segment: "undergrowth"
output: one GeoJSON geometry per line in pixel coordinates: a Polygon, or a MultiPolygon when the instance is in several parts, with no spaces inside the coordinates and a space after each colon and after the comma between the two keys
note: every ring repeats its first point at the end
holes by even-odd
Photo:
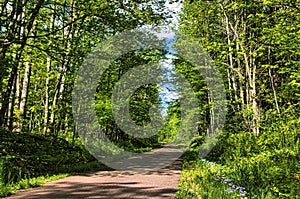
{"type": "Polygon", "coordinates": [[[63,177],[74,172],[82,172],[87,171],[93,168],[97,168],[101,165],[84,147],[78,143],[72,143],[61,137],[45,136],[30,133],[14,133],[1,129],[0,134],[1,139],[0,146],[0,196],[7,196],[17,191],[15,190],[38,186],[49,181],[63,177]]]}
{"type": "MultiPolygon", "coordinates": [[[[198,158],[198,148],[194,147],[184,155],[184,162],[182,174],[179,185],[179,189],[176,195],[177,198],[193,198],[198,199],[205,198],[223,198],[250,198],[257,199],[289,198],[296,199],[300,198],[300,154],[299,150],[300,142],[298,128],[292,128],[292,125],[281,125],[274,132],[274,125],[265,129],[259,136],[249,133],[241,133],[235,134],[226,132],[222,135],[217,144],[205,159],[198,158]],[[237,190],[245,190],[242,194],[237,190]],[[283,131],[285,136],[284,140],[282,139],[283,131]]],[[[193,146],[199,146],[202,144],[198,144],[193,143],[193,146]]]]}

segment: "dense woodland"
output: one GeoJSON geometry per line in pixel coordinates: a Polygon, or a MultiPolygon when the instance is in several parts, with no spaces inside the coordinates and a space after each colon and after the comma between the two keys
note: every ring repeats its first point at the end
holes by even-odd
{"type": "MultiPolygon", "coordinates": [[[[191,0],[181,2],[182,6],[177,32],[192,39],[206,51],[220,72],[226,89],[226,121],[218,143],[204,160],[198,157],[199,149],[209,128],[213,106],[205,80],[193,65],[175,54],[172,62],[176,71],[182,74],[192,85],[200,105],[198,127],[198,131],[191,141],[189,149],[183,157],[183,170],[177,194],[179,198],[300,198],[300,135],[299,131],[300,61],[300,0],[211,1],[191,0]]],[[[72,92],[77,73],[85,58],[98,44],[119,32],[148,25],[166,25],[172,13],[163,0],[104,1],[100,0],[89,1],[79,0],[1,0],[0,5],[0,140],[0,195],[8,195],[19,189],[37,185],[53,178],[58,174],[85,170],[99,165],[81,143],[73,119],[72,106],[72,92]]],[[[166,50],[144,49],[139,51],[127,53],[114,62],[99,80],[99,84],[95,96],[95,107],[100,125],[107,136],[117,145],[129,151],[143,152],[171,141],[178,132],[181,116],[179,99],[170,104],[164,128],[155,136],[143,139],[131,136],[122,131],[114,121],[111,111],[111,96],[114,86],[129,69],[144,64],[158,63],[162,59],[166,59],[166,50]]],[[[131,115],[135,123],[142,126],[150,122],[149,109],[153,104],[159,103],[159,89],[157,85],[147,85],[137,90],[130,100],[131,115]]]]}

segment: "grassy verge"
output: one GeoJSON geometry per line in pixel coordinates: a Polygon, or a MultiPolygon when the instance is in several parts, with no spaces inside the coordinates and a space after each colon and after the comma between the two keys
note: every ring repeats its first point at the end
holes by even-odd
{"type": "Polygon", "coordinates": [[[206,161],[197,157],[197,152],[189,152],[184,155],[183,160],[184,158],[183,168],[180,180],[178,187],[179,189],[176,194],[176,198],[179,199],[228,199],[241,198],[245,193],[241,188],[237,187],[232,188],[229,183],[225,183],[221,180],[217,178],[223,166],[217,164],[206,161]]]}
{"type": "Polygon", "coordinates": [[[98,167],[102,164],[95,160],[90,154],[79,142],[75,143],[68,142],[66,139],[59,137],[43,136],[35,134],[23,133],[13,133],[0,129],[0,197],[11,195],[18,190],[41,185],[50,181],[58,179],[67,176],[72,173],[78,173],[88,171],[98,167]]]}
{"type": "Polygon", "coordinates": [[[233,134],[225,135],[206,158],[208,160],[200,159],[197,155],[197,150],[193,149],[184,155],[184,162],[182,174],[179,185],[179,189],[176,196],[183,199],[188,198],[193,198],[197,199],[206,198],[218,199],[229,198],[265,199],[282,198],[291,198],[296,199],[300,198],[300,173],[299,138],[291,133],[289,138],[286,133],[286,139],[284,143],[280,143],[276,138],[280,138],[280,132],[273,132],[271,133],[262,133],[258,136],[247,133],[233,134]]]}
{"type": "Polygon", "coordinates": [[[12,183],[2,184],[0,186],[0,197],[3,197],[8,196],[13,194],[17,191],[23,189],[27,189],[33,187],[37,187],[49,182],[63,178],[68,176],[68,174],[59,174],[55,175],[47,176],[49,175],[32,178],[27,178],[23,179],[16,183],[12,183]]]}
{"type": "Polygon", "coordinates": [[[43,176],[35,177],[29,178],[31,177],[26,177],[18,181],[19,182],[0,183],[0,197],[3,197],[11,195],[15,193],[19,190],[26,189],[34,187],[37,187],[52,181],[58,180],[60,179],[76,173],[87,172],[93,169],[100,168],[98,167],[102,165],[99,161],[93,161],[88,163],[75,165],[65,170],[64,173],[55,174],[49,175],[50,174],[46,174],[43,176]]]}

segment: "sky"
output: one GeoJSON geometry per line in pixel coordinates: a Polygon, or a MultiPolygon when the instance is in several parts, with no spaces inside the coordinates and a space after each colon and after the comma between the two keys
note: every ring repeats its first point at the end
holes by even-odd
{"type": "Polygon", "coordinates": [[[166,8],[174,12],[171,19],[169,19],[171,22],[170,27],[166,27],[164,28],[164,32],[157,35],[158,37],[163,38],[165,39],[166,49],[168,52],[166,56],[167,60],[161,60],[160,63],[162,65],[166,72],[166,77],[169,81],[165,84],[160,84],[161,90],[159,97],[162,103],[162,110],[161,114],[164,116],[168,116],[167,115],[168,106],[173,102],[178,99],[178,92],[177,92],[175,87],[172,83],[172,79],[174,76],[175,67],[172,63],[172,59],[174,58],[174,54],[176,54],[176,52],[172,47],[176,38],[176,34],[175,33],[172,29],[171,27],[177,28],[178,26],[179,16],[180,10],[181,12],[182,3],[178,2],[177,3],[169,4],[167,1],[166,6],[166,8]]]}

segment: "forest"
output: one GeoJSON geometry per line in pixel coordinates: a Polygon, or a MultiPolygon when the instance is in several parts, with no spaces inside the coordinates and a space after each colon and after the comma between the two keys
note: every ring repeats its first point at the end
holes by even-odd
{"type": "MultiPolygon", "coordinates": [[[[145,42],[154,35],[141,35],[145,39],[139,43],[139,49],[126,52],[113,61],[98,79],[94,95],[94,111],[97,117],[97,122],[103,132],[92,146],[98,150],[110,150],[111,154],[116,153],[100,141],[104,135],[116,146],[126,151],[141,153],[160,147],[168,143],[175,143],[183,118],[188,119],[190,114],[197,114],[196,129],[184,129],[193,133],[182,157],[182,172],[175,198],[300,198],[300,96],[300,0],[238,0],[232,1],[174,0],[108,0],[0,0],[0,197],[13,194],[18,190],[38,186],[73,173],[89,171],[102,165],[88,147],[74,114],[74,89],[80,70],[86,59],[100,44],[121,33],[130,30],[141,30],[145,27],[169,27],[174,35],[172,41],[165,38],[160,38],[162,49],[145,47],[145,42]],[[151,123],[152,116],[165,109],[164,125],[154,136],[138,137],[121,129],[113,113],[112,96],[122,76],[139,66],[152,64],[165,65],[169,66],[156,77],[157,81],[170,78],[172,73],[178,73],[190,84],[197,99],[198,109],[190,108],[187,113],[183,113],[182,103],[192,103],[192,99],[183,96],[175,97],[168,101],[162,97],[164,90],[159,84],[149,84],[141,86],[130,96],[129,109],[131,120],[138,126],[145,126],[151,123]],[[223,128],[212,128],[221,118],[213,111],[220,105],[214,101],[213,95],[222,96],[222,104],[226,107],[223,128]],[[205,53],[210,61],[200,66],[195,65],[191,58],[195,53],[192,49],[194,44],[202,48],[200,53],[205,53]],[[205,139],[214,131],[218,131],[218,138],[204,157],[200,155],[203,147],[212,144],[205,139]],[[206,77],[198,71],[209,71],[211,64],[217,70],[223,85],[208,82],[218,82],[214,75],[206,77]],[[159,104],[160,109],[157,113],[150,114],[152,106],[159,104]],[[180,39],[180,34],[194,42],[193,46],[180,39]],[[171,4],[178,4],[180,11],[174,10],[171,4]],[[181,49],[186,49],[186,56],[181,56],[181,49]],[[223,87],[224,93],[215,92],[223,87]]],[[[171,88],[175,93],[182,88],[179,82],[170,80],[171,88]]]]}

